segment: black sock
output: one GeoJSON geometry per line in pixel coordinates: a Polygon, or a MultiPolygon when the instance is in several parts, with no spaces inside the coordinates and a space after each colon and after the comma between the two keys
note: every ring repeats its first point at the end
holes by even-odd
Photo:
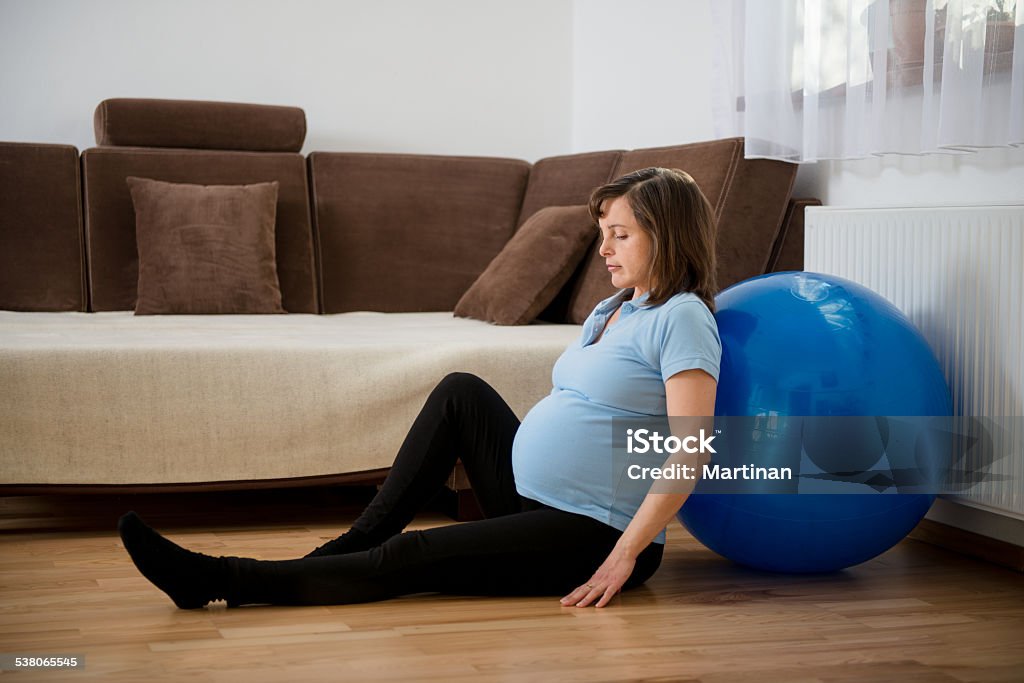
{"type": "Polygon", "coordinates": [[[352,528],[340,536],[318,547],[303,557],[315,557],[347,554],[367,550],[377,545],[368,535],[358,529],[352,528]]]}
{"type": "Polygon", "coordinates": [[[180,609],[197,609],[214,600],[226,599],[228,570],[227,565],[228,557],[213,557],[193,552],[176,545],[145,524],[135,512],[128,512],[119,519],[118,528],[123,543],[138,570],[149,580],[168,595],[180,609]]]}

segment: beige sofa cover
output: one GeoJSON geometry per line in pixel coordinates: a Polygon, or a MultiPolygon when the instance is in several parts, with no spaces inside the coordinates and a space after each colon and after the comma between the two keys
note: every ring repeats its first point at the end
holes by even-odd
{"type": "Polygon", "coordinates": [[[355,312],[331,315],[233,316],[133,316],[131,312],[48,313],[0,311],[0,420],[0,469],[3,485],[118,485],[260,481],[363,472],[389,467],[411,423],[433,386],[450,371],[477,373],[496,388],[520,418],[551,389],[551,367],[564,348],[581,334],[579,325],[547,324],[507,327],[453,317],[450,312],[406,313],[355,312]]]}

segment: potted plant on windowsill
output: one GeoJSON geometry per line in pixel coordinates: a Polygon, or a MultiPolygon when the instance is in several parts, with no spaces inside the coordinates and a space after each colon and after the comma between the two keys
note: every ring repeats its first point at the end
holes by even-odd
{"type": "MultiPolygon", "coordinates": [[[[874,12],[878,9],[880,3],[872,2],[862,14],[861,22],[866,25],[869,43],[869,56],[873,66],[879,50],[885,49],[887,81],[889,86],[901,86],[918,85],[922,83],[925,60],[927,17],[927,0],[888,0],[888,33],[884,40],[876,32],[874,12]]],[[[946,18],[946,8],[943,2],[941,7],[935,8],[933,65],[941,65],[944,44],[944,37],[946,18]]]]}
{"type": "Polygon", "coordinates": [[[1014,47],[1015,19],[1013,12],[1014,6],[1014,0],[990,0],[992,4],[985,15],[985,72],[1007,70],[1011,68],[1014,47]]]}
{"type": "MultiPolygon", "coordinates": [[[[873,63],[879,49],[885,48],[887,80],[890,86],[920,85],[923,81],[927,25],[927,0],[890,0],[888,4],[888,40],[883,44],[876,34],[873,13],[879,5],[873,2],[862,15],[861,20],[866,26],[869,38],[869,54],[873,63]]],[[[977,30],[979,23],[984,23],[985,38],[984,45],[985,73],[1008,70],[1012,64],[1015,25],[1014,0],[990,0],[988,5],[964,13],[961,19],[961,28],[964,32],[977,30]]],[[[946,39],[947,17],[947,2],[937,0],[935,4],[933,54],[934,76],[940,78],[946,39]]]]}

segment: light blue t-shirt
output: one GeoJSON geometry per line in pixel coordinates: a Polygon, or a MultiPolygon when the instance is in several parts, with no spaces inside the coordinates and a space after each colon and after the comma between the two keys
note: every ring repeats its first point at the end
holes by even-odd
{"type": "MultiPolygon", "coordinates": [[[[553,391],[529,411],[515,435],[512,452],[513,469],[518,493],[555,508],[588,516],[624,531],[643,500],[616,500],[612,469],[612,417],[666,416],[665,381],[679,371],[700,368],[718,380],[721,355],[721,344],[715,319],[704,303],[694,293],[681,292],[659,306],[646,307],[647,294],[629,302],[633,290],[622,290],[599,304],[585,321],[580,340],[570,345],[555,363],[552,373],[553,391]],[[594,343],[599,333],[621,302],[620,318],[594,343]]],[[[654,541],[665,543],[664,529],[654,541]]]]}

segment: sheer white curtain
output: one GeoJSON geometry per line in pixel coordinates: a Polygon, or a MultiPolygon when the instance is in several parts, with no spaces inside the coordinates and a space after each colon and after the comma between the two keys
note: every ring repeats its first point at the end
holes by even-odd
{"type": "Polygon", "coordinates": [[[764,157],[798,162],[822,159],[851,159],[883,154],[966,153],[983,147],[1024,145],[1024,0],[710,0],[716,35],[713,101],[718,136],[745,135],[747,158],[764,157]]]}

